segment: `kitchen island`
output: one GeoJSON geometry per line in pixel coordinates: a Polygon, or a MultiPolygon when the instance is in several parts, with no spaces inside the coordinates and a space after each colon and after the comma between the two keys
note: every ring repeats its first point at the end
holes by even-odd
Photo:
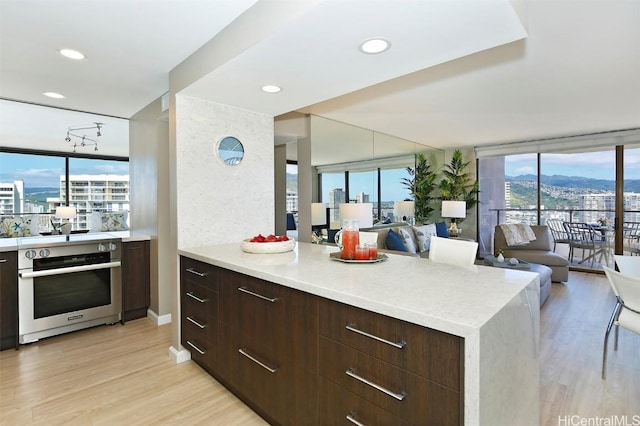
{"type": "MultiPolygon", "coordinates": [[[[254,293],[253,288],[264,287],[265,291],[289,291],[314,297],[297,308],[295,303],[283,312],[281,327],[289,327],[286,321],[304,322],[303,344],[309,347],[304,359],[317,357],[318,365],[313,361],[302,369],[308,373],[317,372],[320,378],[307,380],[308,391],[317,393],[318,404],[305,402],[323,415],[336,409],[335,401],[324,401],[326,394],[339,392],[360,402],[363,410],[382,407],[381,413],[398,416],[408,423],[415,423],[415,418],[405,417],[405,410],[378,398],[387,394],[409,407],[416,395],[402,388],[411,386],[411,380],[402,378],[388,386],[374,385],[372,392],[359,388],[362,377],[349,367],[344,378],[333,373],[330,365],[325,367],[335,352],[353,353],[353,359],[365,357],[368,364],[382,363],[371,371],[391,365],[407,377],[424,376],[427,390],[415,406],[422,406],[437,392],[447,404],[459,393],[459,415],[445,418],[453,423],[470,425],[539,424],[539,342],[538,275],[530,272],[475,266],[465,268],[431,262],[426,259],[387,254],[388,260],[379,263],[349,264],[330,260],[329,253],[337,251],[336,247],[298,243],[293,252],[260,255],[242,252],[238,243],[181,249],[183,278],[190,273],[214,277],[211,290],[219,302],[213,316],[221,325],[214,338],[219,338],[222,346],[238,334],[233,322],[243,314],[232,310],[236,291],[254,293]],[[362,318],[369,315],[377,321],[376,331],[386,331],[385,321],[397,321],[398,335],[411,334],[416,327],[428,335],[418,349],[403,337],[382,339],[349,323],[340,327],[348,332],[331,331],[330,323],[340,315],[362,318]],[[346,341],[354,333],[395,346],[411,356],[400,359],[377,347],[367,352],[364,342],[358,340],[346,341]],[[456,384],[448,370],[459,369],[449,361],[459,353],[460,384],[456,384]],[[308,319],[306,313],[300,311],[317,312],[317,319],[308,319]],[[210,265],[215,268],[203,273],[196,270],[210,265]],[[419,358],[429,352],[433,357],[419,358]],[[320,336],[306,336],[313,331],[320,336]],[[277,285],[272,290],[266,284],[277,285]]],[[[206,369],[269,420],[275,420],[260,402],[254,405],[252,397],[247,395],[239,379],[216,374],[231,369],[232,363],[224,353],[201,361],[206,369]]],[[[239,351],[276,373],[278,367],[267,362],[268,358],[244,353],[239,351]]],[[[185,347],[198,357],[201,351],[183,336],[185,347]]],[[[252,306],[246,316],[261,316],[260,307],[252,306]]],[[[180,316],[185,334],[185,312],[180,316]]],[[[365,378],[362,386],[371,386],[371,381],[365,378]]]]}

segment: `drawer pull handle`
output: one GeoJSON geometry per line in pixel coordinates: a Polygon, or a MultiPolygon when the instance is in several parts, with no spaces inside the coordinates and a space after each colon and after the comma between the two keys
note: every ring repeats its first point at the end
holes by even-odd
{"type": "Polygon", "coordinates": [[[0,259],[0,263],[6,263],[7,261],[7,259],[0,259]]]}
{"type": "Polygon", "coordinates": [[[207,326],[202,324],[201,324],[197,321],[188,316],[187,315],[186,319],[201,329],[203,329],[207,326]]]}
{"type": "Polygon", "coordinates": [[[346,329],[356,333],[373,339],[378,341],[392,346],[399,349],[403,349],[406,345],[406,342],[403,341],[399,343],[396,343],[382,338],[368,333],[363,331],[356,328],[351,325],[346,325],[346,329]]]}
{"type": "Polygon", "coordinates": [[[191,347],[197,351],[200,355],[205,355],[206,351],[203,351],[190,341],[188,340],[185,342],[191,347]]]}
{"type": "Polygon", "coordinates": [[[270,298],[251,291],[247,289],[245,288],[247,287],[241,287],[237,290],[253,296],[254,296],[272,303],[278,301],[278,298],[270,298]]]}
{"type": "Polygon", "coordinates": [[[364,424],[356,420],[352,413],[351,413],[346,416],[346,419],[357,426],[364,426],[364,424]]]}
{"type": "Polygon", "coordinates": [[[207,299],[202,299],[197,296],[196,296],[191,292],[187,292],[186,295],[192,298],[201,303],[203,303],[207,302],[207,299]]]}
{"type": "Polygon", "coordinates": [[[277,367],[274,368],[269,366],[265,364],[248,353],[247,353],[245,349],[240,348],[238,351],[240,353],[262,367],[267,370],[271,373],[276,373],[278,369],[277,367]]]}
{"type": "Polygon", "coordinates": [[[208,274],[200,272],[192,268],[187,268],[186,271],[196,275],[200,277],[204,277],[208,274]]]}
{"type": "Polygon", "coordinates": [[[381,386],[362,377],[358,375],[351,368],[346,370],[346,374],[351,377],[378,390],[402,402],[406,395],[405,391],[399,394],[391,391],[381,386]]]}

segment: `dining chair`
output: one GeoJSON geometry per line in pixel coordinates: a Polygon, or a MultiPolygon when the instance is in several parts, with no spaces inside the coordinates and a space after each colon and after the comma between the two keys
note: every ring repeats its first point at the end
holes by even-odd
{"type": "Polygon", "coordinates": [[[623,222],[623,250],[629,252],[633,255],[640,255],[640,222],[623,222]]]}
{"type": "Polygon", "coordinates": [[[633,277],[640,278],[640,256],[632,256],[618,255],[614,255],[615,262],[618,266],[618,270],[622,273],[633,277]]]}
{"type": "Polygon", "coordinates": [[[577,263],[581,264],[589,259],[593,268],[595,260],[597,254],[605,254],[603,250],[608,249],[608,243],[603,235],[592,226],[586,223],[576,222],[563,222],[569,238],[569,253],[568,260],[572,263],[576,249],[582,249],[582,259],[577,263]],[[585,251],[589,254],[585,258],[585,251]]]}
{"type": "Polygon", "coordinates": [[[463,266],[468,266],[473,265],[476,259],[478,247],[478,243],[474,241],[460,240],[453,238],[447,238],[432,236],[430,241],[429,260],[435,262],[463,266]]]}
{"type": "Polygon", "coordinates": [[[617,350],[618,344],[618,332],[620,326],[635,333],[640,334],[640,277],[633,277],[603,266],[603,268],[616,298],[616,303],[607,327],[604,340],[602,368],[602,378],[606,380],[606,368],[608,337],[613,326],[616,326],[614,345],[614,350],[617,350]]]}
{"type": "Polygon", "coordinates": [[[554,244],[553,251],[555,252],[558,243],[565,244],[569,244],[570,242],[569,236],[567,231],[564,225],[564,222],[558,219],[548,219],[545,223],[549,229],[554,240],[554,244]]]}

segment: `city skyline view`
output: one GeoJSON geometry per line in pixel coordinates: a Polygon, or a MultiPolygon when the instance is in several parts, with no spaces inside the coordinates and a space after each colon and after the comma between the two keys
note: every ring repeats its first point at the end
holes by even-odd
{"type": "MultiPolygon", "coordinates": [[[[23,154],[1,153],[0,158],[0,182],[10,182],[22,180],[26,188],[57,188],[60,184],[60,177],[65,175],[65,159],[61,157],[40,156],[23,154]]],[[[88,174],[106,174],[129,175],[129,165],[127,161],[98,160],[78,158],[70,158],[70,172],[75,175],[88,174]]]]}

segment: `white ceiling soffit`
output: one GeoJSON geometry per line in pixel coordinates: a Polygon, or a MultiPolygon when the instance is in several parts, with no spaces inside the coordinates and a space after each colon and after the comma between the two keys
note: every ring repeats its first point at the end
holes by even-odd
{"type": "MultiPolygon", "coordinates": [[[[73,151],[72,143],[64,141],[70,126],[79,127],[90,127],[97,122],[102,123],[101,136],[97,137],[97,130],[83,130],[74,133],[98,140],[98,152],[94,151],[94,146],[77,147],[77,152],[83,154],[127,157],[129,153],[129,120],[60,109],[4,100],[0,100],[0,138],[2,147],[22,148],[69,153],[73,151]]],[[[72,138],[72,142],[80,142],[79,138],[72,138]]]]}
{"type": "Polygon", "coordinates": [[[168,0],[162,1],[140,0],[93,0],[89,1],[67,0],[25,0],[19,1],[1,0],[0,5],[0,97],[128,118],[169,90],[169,71],[194,52],[257,1],[255,0],[168,0]],[[83,52],[88,59],[78,62],[69,60],[58,54],[57,49],[70,48],[83,52]],[[54,91],[65,95],[67,99],[55,100],[43,97],[43,91],[54,91]]]}
{"type": "Polygon", "coordinates": [[[302,109],[306,113],[319,115],[385,133],[389,133],[430,146],[449,148],[510,142],[634,128],[640,127],[640,4],[637,0],[623,1],[534,1],[526,1],[526,12],[521,15],[528,32],[526,39],[452,61],[302,109]]]}
{"type": "Polygon", "coordinates": [[[521,39],[527,34],[508,0],[476,1],[342,1],[328,0],[319,2],[300,17],[185,89],[182,93],[253,111],[261,112],[275,116],[426,68],[521,39]],[[360,42],[373,37],[384,37],[392,43],[391,49],[381,55],[364,55],[359,50],[360,42]],[[260,93],[260,88],[266,84],[282,86],[282,92],[275,94],[260,93]]]}

